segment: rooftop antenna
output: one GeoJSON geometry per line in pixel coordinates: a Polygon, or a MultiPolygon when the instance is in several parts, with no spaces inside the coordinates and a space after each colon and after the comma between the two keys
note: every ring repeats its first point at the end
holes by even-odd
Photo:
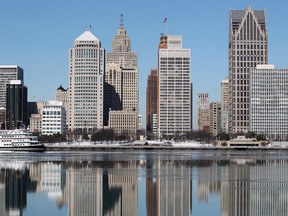
{"type": "Polygon", "coordinates": [[[120,28],[124,28],[123,14],[121,14],[120,24],[120,28]]]}

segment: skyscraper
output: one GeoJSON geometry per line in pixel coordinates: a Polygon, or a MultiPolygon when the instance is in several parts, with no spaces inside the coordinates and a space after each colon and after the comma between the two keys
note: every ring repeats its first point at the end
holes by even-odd
{"type": "Polygon", "coordinates": [[[199,93],[198,96],[197,107],[198,105],[198,130],[202,130],[204,131],[209,132],[210,121],[209,116],[209,97],[208,93],[199,93]]]}
{"type": "Polygon", "coordinates": [[[161,35],[158,53],[158,83],[159,81],[158,90],[158,134],[161,136],[173,136],[177,133],[181,134],[191,130],[191,101],[190,64],[190,49],[186,49],[182,48],[182,36],[161,35]]]}
{"type": "Polygon", "coordinates": [[[20,128],[23,126],[28,126],[27,105],[27,87],[22,84],[24,83],[20,80],[11,80],[9,84],[6,85],[6,129],[11,130],[18,128],[20,128]]]}
{"type": "Polygon", "coordinates": [[[104,48],[101,48],[101,43],[90,31],[86,31],[74,40],[74,48],[70,48],[69,63],[70,64],[69,71],[69,129],[72,131],[76,130],[79,131],[91,130],[94,128],[103,128],[103,93],[105,66],[105,52],[104,48]]]}
{"type": "Polygon", "coordinates": [[[288,79],[288,69],[275,69],[273,65],[257,65],[257,67],[252,69],[250,73],[250,130],[259,134],[263,134],[270,140],[281,140],[288,141],[288,117],[287,113],[288,107],[288,85],[287,87],[288,79]]]}
{"type": "Polygon", "coordinates": [[[23,79],[24,73],[22,68],[18,66],[14,65],[10,65],[6,66],[2,65],[1,67],[0,65],[0,107],[6,107],[6,85],[9,84],[11,80],[19,80],[23,81],[23,79]]]}
{"type": "Polygon", "coordinates": [[[157,95],[158,87],[158,80],[157,71],[156,69],[152,69],[150,75],[149,75],[147,80],[146,95],[146,130],[150,132],[154,131],[153,130],[153,115],[156,114],[157,116],[157,109],[158,93],[157,95]]]}
{"type": "Polygon", "coordinates": [[[219,133],[221,132],[221,104],[217,102],[211,102],[210,105],[210,124],[209,129],[211,134],[215,136],[219,133]]]}
{"type": "Polygon", "coordinates": [[[228,127],[227,129],[228,123],[228,115],[229,97],[229,80],[227,79],[221,81],[221,131],[227,133],[228,131],[228,127]]]}
{"type": "Polygon", "coordinates": [[[267,64],[268,60],[268,35],[266,27],[266,15],[265,11],[255,11],[250,7],[246,10],[231,10],[230,13],[229,45],[229,124],[229,132],[235,133],[236,132],[245,132],[249,131],[249,74],[250,68],[254,68],[258,64],[267,64]]]}
{"type": "MultiPolygon", "coordinates": [[[[112,52],[107,52],[107,64],[105,76],[105,87],[104,124],[115,122],[116,119],[110,119],[111,117],[116,118],[119,120],[123,118],[117,118],[118,114],[120,117],[127,113],[127,117],[130,116],[132,111],[135,115],[135,122],[130,122],[126,121],[121,123],[122,124],[129,124],[137,125],[138,111],[138,65],[137,54],[131,51],[131,44],[129,36],[126,34],[126,30],[123,23],[123,15],[121,15],[121,21],[117,33],[114,37],[112,44],[112,52]],[[114,113],[111,115],[112,111],[114,113]],[[124,111],[121,113],[120,111],[124,111]]],[[[113,125],[108,125],[112,128],[113,128],[113,125]]],[[[131,127],[127,125],[127,129],[131,127]]],[[[135,132],[137,129],[135,127],[135,132]]]]}

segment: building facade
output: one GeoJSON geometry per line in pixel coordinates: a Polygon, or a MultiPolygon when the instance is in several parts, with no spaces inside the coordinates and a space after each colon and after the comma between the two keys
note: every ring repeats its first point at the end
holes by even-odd
{"type": "Polygon", "coordinates": [[[136,134],[138,127],[138,115],[136,112],[132,112],[123,110],[118,111],[114,110],[111,110],[109,114],[109,127],[113,129],[116,134],[126,134],[130,136],[134,136],[136,134]]]}
{"type": "Polygon", "coordinates": [[[199,93],[198,96],[197,106],[198,108],[198,130],[200,130],[208,132],[210,131],[209,126],[210,128],[210,120],[209,113],[210,115],[209,102],[209,97],[208,93],[199,93]]]}
{"type": "MultiPolygon", "coordinates": [[[[107,64],[105,76],[105,90],[104,113],[104,125],[107,125],[108,122],[114,122],[114,120],[110,121],[110,118],[113,118],[118,115],[117,119],[122,119],[122,117],[127,115],[128,111],[132,113],[127,116],[135,116],[135,122],[137,122],[138,116],[138,61],[137,54],[131,51],[131,42],[129,37],[126,32],[123,22],[123,15],[121,15],[121,21],[117,33],[114,37],[112,44],[112,52],[107,52],[107,64]],[[111,117],[110,112],[113,111],[118,111],[112,113],[113,117],[111,117]]],[[[132,127],[129,125],[122,126],[126,128],[130,128],[132,127]]],[[[138,127],[136,123],[136,128],[131,131],[137,131],[138,127]]],[[[113,129],[113,124],[108,126],[113,129]]],[[[123,121],[123,123],[127,123],[130,121],[123,121]]]]}
{"type": "Polygon", "coordinates": [[[230,17],[229,40],[228,46],[229,48],[229,106],[229,132],[235,133],[238,132],[245,132],[249,131],[249,70],[259,64],[267,64],[268,60],[268,35],[266,27],[266,15],[265,11],[256,11],[250,7],[246,10],[230,10],[230,17]]]}
{"type": "Polygon", "coordinates": [[[90,31],[86,31],[74,40],[74,48],[70,49],[69,61],[70,65],[69,70],[69,131],[81,131],[85,130],[90,131],[96,128],[100,129],[103,128],[103,100],[105,65],[105,51],[100,42],[90,31]]]}
{"type": "Polygon", "coordinates": [[[152,132],[153,128],[153,115],[156,114],[157,116],[157,111],[158,95],[157,90],[158,92],[158,78],[157,71],[156,69],[152,69],[150,75],[149,75],[147,80],[146,95],[146,130],[150,132],[152,132]]]}
{"type": "Polygon", "coordinates": [[[11,80],[9,84],[6,85],[6,129],[11,130],[23,127],[27,127],[28,126],[27,105],[27,87],[23,85],[23,81],[19,80],[11,80]]]}
{"type": "Polygon", "coordinates": [[[229,98],[229,80],[227,79],[221,81],[221,131],[224,132],[228,133],[228,116],[229,98]]]}
{"type": "Polygon", "coordinates": [[[66,131],[66,111],[63,102],[54,101],[50,101],[43,107],[42,116],[42,126],[41,131],[42,129],[42,135],[51,135],[59,133],[60,134],[64,134],[66,131]]]}
{"type": "Polygon", "coordinates": [[[275,69],[273,65],[257,65],[256,68],[251,69],[250,76],[250,131],[256,132],[258,134],[263,134],[271,140],[288,140],[288,116],[287,112],[288,108],[288,84],[288,69],[275,69]]]}
{"type": "Polygon", "coordinates": [[[66,123],[70,122],[69,121],[69,93],[68,89],[63,88],[61,84],[57,89],[56,92],[56,101],[63,102],[64,108],[65,106],[66,114],[67,114],[66,117],[66,123]]]}
{"type": "Polygon", "coordinates": [[[158,53],[158,130],[158,136],[169,136],[173,137],[177,132],[181,134],[191,130],[191,100],[190,63],[191,60],[190,55],[190,49],[184,49],[182,46],[182,36],[161,35],[158,53]]]}
{"type": "Polygon", "coordinates": [[[217,102],[211,102],[210,105],[210,124],[209,129],[211,134],[215,136],[219,133],[221,132],[221,104],[217,102]]]}
{"type": "Polygon", "coordinates": [[[39,133],[39,135],[42,131],[42,114],[32,114],[30,118],[30,120],[29,131],[33,133],[39,133]]]}
{"type": "Polygon", "coordinates": [[[19,80],[23,81],[24,80],[23,75],[24,77],[24,72],[22,68],[18,66],[14,65],[10,65],[6,66],[5,65],[1,65],[0,68],[0,107],[6,107],[6,85],[10,83],[11,80],[19,80]]]}

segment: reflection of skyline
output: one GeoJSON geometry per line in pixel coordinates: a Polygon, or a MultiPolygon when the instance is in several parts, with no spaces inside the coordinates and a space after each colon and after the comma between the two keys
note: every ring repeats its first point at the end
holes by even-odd
{"type": "MultiPolygon", "coordinates": [[[[21,216],[29,204],[27,198],[27,192],[34,193],[47,193],[47,198],[53,201],[59,210],[64,206],[68,216],[85,215],[138,215],[138,202],[142,197],[138,198],[138,187],[146,186],[146,216],[177,215],[189,216],[192,212],[192,192],[197,195],[193,205],[194,207],[196,202],[209,205],[218,197],[219,203],[219,211],[215,215],[228,216],[238,216],[247,215],[252,216],[273,215],[281,216],[288,215],[288,179],[287,160],[214,160],[176,160],[160,157],[146,160],[118,161],[47,162],[31,162],[26,166],[1,166],[0,171],[0,215],[6,216],[17,215],[21,216]],[[146,184],[138,186],[138,178],[143,168],[145,170],[146,184]],[[197,189],[192,191],[192,176],[196,177],[195,185],[197,189]]],[[[145,205],[145,200],[140,205],[145,205]]]]}
{"type": "Polygon", "coordinates": [[[191,194],[192,190],[191,185],[191,168],[186,165],[182,163],[176,163],[173,161],[148,160],[146,164],[146,198],[147,216],[170,215],[189,216],[191,208],[191,194]]]}

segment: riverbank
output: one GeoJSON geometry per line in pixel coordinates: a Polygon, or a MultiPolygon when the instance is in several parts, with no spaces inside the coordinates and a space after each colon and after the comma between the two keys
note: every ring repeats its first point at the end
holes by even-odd
{"type": "Polygon", "coordinates": [[[222,147],[214,146],[211,144],[206,144],[195,142],[191,142],[175,143],[167,145],[156,144],[154,145],[137,144],[127,143],[114,143],[116,142],[105,143],[97,142],[99,143],[87,142],[76,142],[72,143],[63,143],[45,144],[45,151],[82,151],[117,150],[288,150],[288,146],[271,146],[273,145],[262,147],[254,147],[256,146],[250,147],[222,147]]]}

